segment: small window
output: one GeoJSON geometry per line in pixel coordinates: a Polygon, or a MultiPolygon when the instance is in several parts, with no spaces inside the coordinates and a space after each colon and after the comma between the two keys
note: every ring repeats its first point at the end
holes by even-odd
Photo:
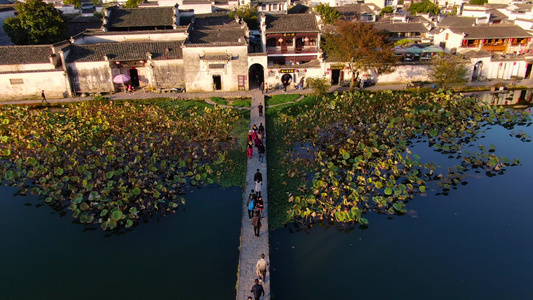
{"type": "Polygon", "coordinates": [[[16,78],[14,79],[8,79],[10,80],[10,84],[13,85],[17,85],[24,84],[24,82],[22,78],[16,78]]]}
{"type": "Polygon", "coordinates": [[[276,46],[278,42],[275,38],[271,38],[267,40],[267,47],[276,47],[276,46]]]}

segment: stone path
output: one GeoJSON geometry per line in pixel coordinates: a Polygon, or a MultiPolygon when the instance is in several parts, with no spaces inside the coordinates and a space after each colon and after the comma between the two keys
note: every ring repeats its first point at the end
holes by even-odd
{"type": "MultiPolygon", "coordinates": [[[[263,163],[259,163],[256,148],[254,148],[254,153],[251,159],[248,159],[247,165],[246,186],[242,208],[242,217],[241,240],[236,300],[247,300],[252,294],[250,291],[257,277],[255,266],[261,254],[265,254],[267,260],[270,264],[269,245],[268,218],[268,202],[267,179],[267,156],[265,153],[265,158],[263,163]],[[262,225],[259,238],[254,235],[253,228],[249,220],[246,202],[250,191],[255,188],[253,178],[258,168],[263,175],[262,195],[264,202],[262,225]]],[[[265,107],[264,97],[259,90],[251,91],[252,95],[252,104],[250,116],[250,129],[255,123],[258,127],[261,122],[265,127],[265,136],[268,132],[265,121],[265,112],[262,117],[259,117],[257,106],[261,103],[265,107]]],[[[265,292],[265,296],[260,299],[271,300],[270,283],[270,270],[267,270],[266,279],[263,285],[265,292]]],[[[266,146],[266,137],[265,139],[265,148],[266,146]]]]}

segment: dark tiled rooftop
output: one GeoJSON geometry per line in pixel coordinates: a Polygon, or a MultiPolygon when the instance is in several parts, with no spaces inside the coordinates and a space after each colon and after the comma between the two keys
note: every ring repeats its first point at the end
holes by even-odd
{"type": "Polygon", "coordinates": [[[466,27],[454,27],[449,29],[456,33],[465,33],[465,39],[477,39],[506,38],[528,38],[533,36],[519,26],[513,25],[503,24],[501,25],[498,24],[494,25],[482,25],[466,27]]]}
{"type": "Polygon", "coordinates": [[[332,7],[335,9],[339,12],[344,15],[363,14],[367,13],[372,14],[374,13],[372,9],[367,5],[362,3],[357,3],[359,4],[350,4],[337,7],[332,7]]]}
{"type": "Polygon", "coordinates": [[[196,15],[194,21],[191,25],[191,29],[189,33],[189,42],[188,47],[191,44],[233,45],[242,45],[246,44],[245,33],[245,29],[233,19],[230,19],[226,13],[214,13],[210,14],[196,15]]]}
{"type": "Polygon", "coordinates": [[[0,46],[0,65],[30,64],[50,63],[50,57],[53,53],[52,50],[51,45],[26,45],[24,46],[0,46]]]}
{"type": "Polygon", "coordinates": [[[288,15],[266,15],[266,33],[275,33],[298,32],[318,32],[318,25],[314,14],[292,14],[288,15]]]}
{"type": "Polygon", "coordinates": [[[450,16],[446,16],[442,21],[438,23],[438,27],[461,27],[472,26],[475,24],[476,18],[472,17],[466,17],[450,16]]]}
{"type": "Polygon", "coordinates": [[[190,5],[201,4],[211,4],[212,1],[210,0],[183,0],[183,4],[185,5],[190,4],[190,5]]]}
{"type": "Polygon", "coordinates": [[[399,23],[381,22],[377,22],[373,24],[376,29],[380,31],[391,32],[429,32],[429,30],[421,23],[399,23]]]}
{"type": "Polygon", "coordinates": [[[129,42],[111,43],[72,45],[68,46],[65,50],[69,50],[68,56],[66,60],[67,63],[80,62],[88,62],[103,61],[105,60],[104,56],[106,55],[112,60],[122,61],[123,60],[147,60],[146,52],[150,52],[152,55],[152,59],[156,60],[171,59],[182,59],[181,41],[162,42],[146,41],[142,41],[140,42],[129,42]]]}
{"type": "Polygon", "coordinates": [[[149,27],[153,26],[158,27],[169,26],[173,26],[173,7],[153,7],[131,8],[120,8],[115,6],[109,9],[109,19],[106,26],[109,28],[141,27],[149,27]]]}

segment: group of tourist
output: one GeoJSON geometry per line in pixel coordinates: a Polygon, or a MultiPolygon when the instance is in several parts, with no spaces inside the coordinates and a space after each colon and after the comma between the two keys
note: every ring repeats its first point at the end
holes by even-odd
{"type": "Polygon", "coordinates": [[[261,195],[262,183],[262,175],[258,168],[257,171],[254,175],[254,180],[255,188],[251,190],[251,192],[248,198],[247,203],[249,219],[254,227],[254,235],[258,237],[260,233],[261,221],[262,217],[263,217],[262,213],[264,206],[263,199],[261,195]]]}
{"type": "MultiPolygon", "coordinates": [[[[263,175],[258,168],[253,178],[254,182],[254,187],[249,194],[246,205],[247,205],[249,219],[254,229],[254,234],[257,238],[260,236],[261,223],[263,216],[264,202],[261,194],[262,192],[263,175]]],[[[247,157],[250,159],[253,155],[254,143],[257,150],[259,163],[264,163],[265,147],[264,145],[265,129],[262,122],[259,126],[253,125],[251,130],[249,130],[247,137],[248,144],[247,149],[247,157]]],[[[255,300],[259,300],[265,293],[262,283],[266,281],[266,272],[269,264],[265,258],[265,254],[262,254],[256,265],[256,273],[258,277],[254,280],[254,284],[250,291],[252,293],[255,300]]],[[[258,107],[259,116],[262,117],[263,113],[263,107],[260,103],[258,107]]],[[[248,297],[248,300],[252,300],[252,297],[248,297]]]]}
{"type": "Polygon", "coordinates": [[[247,135],[247,139],[248,143],[246,153],[248,158],[251,159],[253,155],[254,144],[257,149],[259,162],[262,163],[264,162],[265,147],[263,142],[264,138],[264,127],[261,122],[258,128],[256,124],[252,125],[254,126],[249,131],[247,135]]]}

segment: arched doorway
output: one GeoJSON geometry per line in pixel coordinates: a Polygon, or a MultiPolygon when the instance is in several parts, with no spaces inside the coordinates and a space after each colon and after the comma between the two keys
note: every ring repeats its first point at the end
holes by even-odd
{"type": "Polygon", "coordinates": [[[256,63],[256,64],[251,65],[249,68],[248,79],[249,77],[249,90],[255,89],[260,87],[261,83],[265,82],[264,81],[264,70],[262,65],[256,63]]]}
{"type": "Polygon", "coordinates": [[[476,81],[476,80],[480,79],[482,73],[483,63],[482,61],[478,61],[474,66],[472,78],[472,81],[476,81]]]}

